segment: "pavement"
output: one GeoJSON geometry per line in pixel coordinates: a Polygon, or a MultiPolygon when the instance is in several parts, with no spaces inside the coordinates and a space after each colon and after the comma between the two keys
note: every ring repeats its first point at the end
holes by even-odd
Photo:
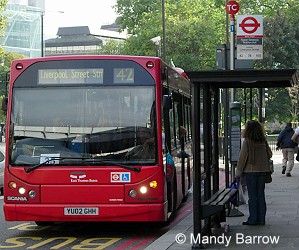
{"type": "MultiPolygon", "coordinates": [[[[299,249],[299,169],[299,163],[295,161],[295,165],[291,173],[293,177],[287,177],[281,174],[282,164],[281,165],[282,155],[281,151],[274,151],[272,159],[274,163],[274,172],[272,175],[273,182],[266,184],[266,201],[267,205],[266,224],[263,226],[250,226],[242,225],[242,222],[247,220],[249,212],[247,204],[240,205],[238,209],[245,216],[227,217],[225,222],[221,224],[221,228],[214,229],[212,236],[202,236],[200,243],[198,238],[193,232],[193,213],[190,214],[178,224],[155,241],[145,249],[148,250],[163,250],[200,249],[259,249],[266,248],[270,249],[274,248],[278,250],[299,249]],[[228,231],[224,229],[228,226],[228,231]]],[[[247,198],[246,191],[244,196],[247,198]]]]}

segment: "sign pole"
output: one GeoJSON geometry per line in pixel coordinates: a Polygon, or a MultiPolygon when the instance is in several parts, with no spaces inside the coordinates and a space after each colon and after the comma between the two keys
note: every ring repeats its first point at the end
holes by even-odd
{"type": "MultiPolygon", "coordinates": [[[[233,87],[231,90],[231,96],[230,119],[230,149],[231,171],[231,178],[234,179],[235,164],[238,159],[238,155],[240,148],[240,141],[241,135],[240,137],[241,125],[241,111],[240,107],[241,107],[240,103],[234,103],[235,95],[233,87]]],[[[239,10],[239,5],[237,1],[231,0],[226,3],[226,11],[229,16],[230,14],[230,70],[234,70],[235,66],[235,15],[239,10]]],[[[226,215],[232,217],[239,216],[243,216],[244,214],[235,208],[230,210],[230,213],[226,215]]],[[[226,100],[227,105],[228,107],[228,100],[226,100]]],[[[226,185],[227,183],[227,175],[226,177],[226,185]]],[[[225,131],[229,133],[228,129],[225,131]]],[[[225,156],[228,157],[228,154],[225,156]]]]}
{"type": "Polygon", "coordinates": [[[230,70],[234,70],[234,63],[235,59],[234,61],[235,53],[234,53],[235,51],[235,37],[234,33],[235,29],[235,19],[233,14],[230,14],[230,70]]]}
{"type": "MultiPolygon", "coordinates": [[[[230,14],[230,70],[234,70],[235,54],[235,37],[234,33],[235,27],[235,21],[234,14],[230,14]]],[[[231,90],[231,101],[232,103],[235,99],[235,91],[233,87],[231,90]]]]}
{"type": "MultiPolygon", "coordinates": [[[[239,5],[237,1],[231,0],[226,3],[226,11],[229,16],[230,14],[230,70],[234,70],[235,66],[234,63],[235,65],[235,19],[234,15],[239,11],[239,5]]],[[[231,90],[231,101],[233,102],[235,98],[235,92],[233,88],[231,90]]]]}

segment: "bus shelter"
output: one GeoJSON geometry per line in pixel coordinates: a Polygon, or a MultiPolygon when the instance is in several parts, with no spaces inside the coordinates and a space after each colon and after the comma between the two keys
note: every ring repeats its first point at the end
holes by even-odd
{"type": "MultiPolygon", "coordinates": [[[[224,149],[225,165],[225,185],[228,186],[232,178],[231,173],[232,164],[227,160],[231,157],[229,150],[229,121],[230,111],[229,106],[233,97],[229,93],[232,89],[241,88],[240,89],[290,87],[298,83],[298,74],[296,69],[287,69],[283,70],[242,70],[208,71],[194,71],[186,72],[192,84],[192,115],[193,123],[192,127],[193,135],[193,164],[194,170],[193,203],[193,228],[195,236],[211,233],[211,228],[214,223],[211,216],[212,212],[209,212],[207,218],[203,218],[203,214],[205,213],[203,203],[211,198],[219,189],[219,146],[220,128],[220,124],[224,123],[224,144],[220,147],[224,149]]],[[[201,245],[196,244],[192,248],[201,248],[201,245]]],[[[250,101],[252,105],[252,95],[250,101]]],[[[239,139],[241,144],[241,137],[239,139]]]]}

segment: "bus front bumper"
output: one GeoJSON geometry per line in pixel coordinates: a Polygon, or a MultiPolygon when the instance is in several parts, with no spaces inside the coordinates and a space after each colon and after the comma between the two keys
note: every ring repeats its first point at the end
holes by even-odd
{"type": "Polygon", "coordinates": [[[114,222],[162,222],[167,220],[167,201],[162,204],[111,204],[107,205],[103,204],[99,205],[92,204],[76,205],[52,204],[46,204],[42,205],[38,204],[4,204],[4,209],[5,219],[8,221],[39,221],[64,222],[91,221],[105,222],[109,221],[114,222]]]}

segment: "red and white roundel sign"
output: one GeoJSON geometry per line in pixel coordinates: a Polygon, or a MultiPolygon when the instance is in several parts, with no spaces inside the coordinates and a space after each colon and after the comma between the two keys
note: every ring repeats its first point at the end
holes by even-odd
{"type": "Polygon", "coordinates": [[[241,15],[237,16],[237,36],[263,36],[263,22],[262,15],[241,15]]]}

